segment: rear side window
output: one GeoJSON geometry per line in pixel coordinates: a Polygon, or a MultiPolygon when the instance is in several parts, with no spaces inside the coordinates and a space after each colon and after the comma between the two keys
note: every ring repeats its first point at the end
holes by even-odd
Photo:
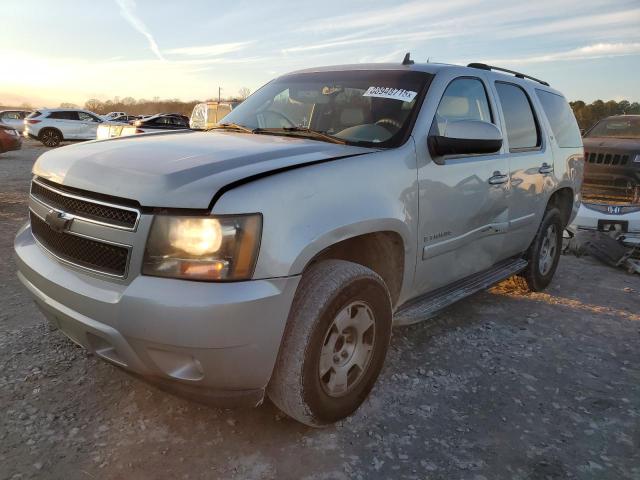
{"type": "Polygon", "coordinates": [[[579,129],[573,113],[564,97],[542,90],[536,89],[536,94],[549,121],[557,143],[559,147],[582,147],[582,141],[579,129]]]}
{"type": "Polygon", "coordinates": [[[478,120],[492,123],[492,117],[485,89],[481,81],[476,78],[459,78],[452,81],[447,87],[438,107],[432,128],[434,134],[444,135],[446,131],[446,126],[448,122],[460,120],[478,120]]]}
{"type": "Polygon", "coordinates": [[[79,120],[78,114],[77,112],[69,111],[58,111],[54,112],[51,112],[48,116],[48,118],[54,119],[67,120],[79,120]]]}
{"type": "Polygon", "coordinates": [[[41,112],[37,111],[35,111],[31,113],[25,118],[31,119],[29,118],[35,118],[40,116],[41,114],[41,112]]]}
{"type": "Polygon", "coordinates": [[[10,112],[5,112],[0,115],[0,119],[3,120],[19,120],[22,118],[20,114],[20,112],[16,112],[8,111],[10,112]]]}
{"type": "Polygon", "coordinates": [[[541,139],[538,126],[528,97],[524,90],[515,84],[500,82],[495,83],[502,109],[506,126],[507,135],[510,151],[513,152],[535,149],[541,146],[541,139]]]}

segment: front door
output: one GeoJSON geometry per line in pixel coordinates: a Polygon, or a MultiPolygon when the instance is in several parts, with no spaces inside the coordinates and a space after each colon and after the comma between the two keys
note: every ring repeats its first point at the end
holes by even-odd
{"type": "Polygon", "coordinates": [[[79,120],[80,121],[79,136],[76,138],[87,140],[94,139],[96,138],[97,130],[98,125],[101,123],[99,119],[87,113],[83,112],[78,112],[79,120]]]}
{"type": "MultiPolygon", "coordinates": [[[[508,159],[502,152],[486,155],[461,155],[441,158],[435,163],[427,151],[419,151],[418,177],[419,187],[419,222],[418,253],[414,292],[418,294],[426,292],[486,269],[504,258],[504,239],[508,224],[508,159]]],[[[486,121],[498,124],[495,113],[495,103],[491,101],[485,81],[478,77],[457,77],[446,86],[431,125],[432,131],[443,131],[447,122],[466,119],[486,121]]]]}

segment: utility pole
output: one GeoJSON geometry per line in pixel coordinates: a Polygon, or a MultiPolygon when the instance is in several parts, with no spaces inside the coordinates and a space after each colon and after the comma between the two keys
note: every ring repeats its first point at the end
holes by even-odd
{"type": "Polygon", "coordinates": [[[219,85],[218,92],[218,103],[220,103],[221,99],[221,88],[219,85]]]}

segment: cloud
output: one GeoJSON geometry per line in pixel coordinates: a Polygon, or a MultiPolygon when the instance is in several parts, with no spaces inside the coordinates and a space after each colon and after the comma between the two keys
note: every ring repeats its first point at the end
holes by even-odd
{"type": "Polygon", "coordinates": [[[357,13],[331,17],[312,22],[297,31],[325,32],[331,30],[347,30],[378,26],[389,26],[393,24],[407,24],[424,17],[435,17],[462,7],[466,8],[478,3],[480,0],[450,0],[446,2],[421,0],[376,10],[370,9],[368,3],[357,13]]]}
{"type": "Polygon", "coordinates": [[[149,47],[158,59],[165,60],[153,36],[149,31],[145,24],[139,19],[135,13],[136,5],[134,0],[115,0],[120,9],[120,13],[125,20],[137,31],[145,37],[149,43],[149,47]]]}
{"type": "Polygon", "coordinates": [[[524,64],[541,63],[572,60],[580,60],[631,55],[640,55],[640,43],[632,42],[634,43],[600,43],[586,46],[566,51],[543,54],[526,57],[521,57],[505,59],[499,59],[487,60],[486,63],[493,64],[524,64]]]}
{"type": "Polygon", "coordinates": [[[331,41],[315,44],[305,45],[283,49],[282,53],[289,53],[302,52],[316,50],[322,50],[335,47],[341,47],[351,45],[376,43],[394,41],[412,41],[446,37],[458,35],[450,30],[449,32],[432,30],[433,31],[426,31],[407,33],[380,35],[336,41],[331,41]]]}
{"type": "Polygon", "coordinates": [[[637,25],[640,21],[640,9],[632,9],[617,12],[605,13],[577,16],[571,18],[554,21],[542,22],[527,26],[521,26],[508,32],[510,38],[522,36],[533,36],[563,33],[571,31],[592,32],[598,28],[605,28],[608,33],[615,33],[615,31],[620,25],[631,24],[637,25]]]}
{"type": "Polygon", "coordinates": [[[241,50],[253,42],[237,42],[233,43],[225,43],[200,46],[195,46],[169,49],[164,51],[165,54],[193,56],[217,56],[241,50]]]}

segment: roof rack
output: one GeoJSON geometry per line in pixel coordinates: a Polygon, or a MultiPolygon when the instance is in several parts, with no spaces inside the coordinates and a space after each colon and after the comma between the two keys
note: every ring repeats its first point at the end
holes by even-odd
{"type": "Polygon", "coordinates": [[[493,70],[513,74],[516,78],[527,79],[532,80],[549,87],[549,83],[545,81],[539,79],[522,73],[507,69],[499,67],[489,65],[481,63],[471,63],[466,66],[468,67],[491,71],[493,70]]]}

